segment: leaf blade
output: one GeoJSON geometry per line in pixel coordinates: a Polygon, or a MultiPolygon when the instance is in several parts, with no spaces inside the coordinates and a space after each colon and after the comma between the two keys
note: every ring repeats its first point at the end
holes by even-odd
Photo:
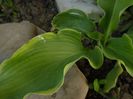
{"type": "MultiPolygon", "coordinates": [[[[58,32],[60,33],[57,34],[52,33],[48,33],[41,35],[40,35],[34,38],[26,44],[19,49],[17,51],[13,56],[5,61],[1,64],[0,65],[0,97],[3,99],[11,99],[9,98],[18,99],[22,99],[25,94],[32,93],[47,94],[51,94],[58,90],[61,86],[62,85],[64,80],[64,76],[71,66],[79,59],[86,56],[86,52],[89,56],[90,51],[87,53],[81,42],[81,33],[71,29],[65,29],[58,32]]],[[[94,62],[91,63],[95,64],[94,62]]],[[[102,56],[98,57],[101,58],[101,57],[102,56]]]]}
{"type": "Polygon", "coordinates": [[[120,64],[118,62],[113,69],[108,73],[105,79],[104,90],[104,92],[108,93],[110,90],[116,86],[117,80],[120,75],[123,71],[123,70],[120,64]]]}
{"type": "Polygon", "coordinates": [[[107,46],[103,48],[103,51],[106,57],[110,59],[119,61],[123,64],[127,71],[132,77],[133,75],[133,60],[132,62],[133,56],[133,47],[131,38],[127,35],[126,34],[121,37],[119,38],[113,38],[110,40],[109,41],[107,46]]]}
{"type": "Polygon", "coordinates": [[[68,28],[74,29],[79,31],[83,33],[87,33],[86,34],[93,31],[95,29],[95,25],[94,24],[88,17],[85,13],[79,10],[75,9],[70,9],[70,10],[63,12],[54,17],[53,21],[52,22],[53,27],[59,30],[61,29],[68,28]]]}
{"type": "Polygon", "coordinates": [[[86,53],[86,54],[85,58],[88,59],[88,60],[90,64],[94,69],[98,69],[102,66],[104,59],[103,54],[101,50],[97,45],[95,48],[90,50],[88,54],[88,50],[86,53]]]}
{"type": "Polygon", "coordinates": [[[103,18],[100,23],[100,25],[104,31],[104,32],[108,32],[109,33],[113,31],[117,28],[120,18],[120,17],[124,11],[124,10],[128,8],[128,7],[133,5],[133,0],[126,0],[128,1],[122,0],[98,0],[98,4],[105,10],[105,14],[103,18]]]}

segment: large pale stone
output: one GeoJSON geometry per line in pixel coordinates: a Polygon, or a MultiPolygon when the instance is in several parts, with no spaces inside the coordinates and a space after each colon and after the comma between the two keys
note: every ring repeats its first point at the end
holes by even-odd
{"type": "Polygon", "coordinates": [[[78,66],[73,66],[69,71],[66,76],[65,79],[64,85],[62,87],[58,92],[51,96],[46,96],[32,95],[27,98],[28,99],[85,99],[86,95],[88,91],[88,86],[86,80],[84,76],[79,70],[77,67],[78,66]]]}
{"type": "Polygon", "coordinates": [[[62,12],[62,11],[74,8],[75,9],[79,9],[85,12],[89,15],[90,15],[90,17],[96,20],[100,19],[99,18],[103,13],[101,9],[101,8],[96,5],[96,0],[56,0],[59,11],[62,12]]]}
{"type": "Polygon", "coordinates": [[[39,31],[40,33],[40,29],[39,29],[34,25],[27,21],[24,21],[20,23],[11,23],[1,24],[0,27],[0,62],[5,59],[11,56],[13,52],[14,52],[22,45],[26,42],[33,37],[38,34],[39,31]]]}

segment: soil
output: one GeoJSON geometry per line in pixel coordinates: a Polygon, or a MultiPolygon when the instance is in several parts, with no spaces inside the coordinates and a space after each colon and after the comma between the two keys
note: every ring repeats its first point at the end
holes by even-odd
{"type": "MultiPolygon", "coordinates": [[[[133,87],[132,82],[133,84],[133,78],[129,75],[128,74],[125,70],[119,78],[117,82],[117,84],[115,88],[111,90],[108,94],[101,94],[100,92],[100,94],[96,92],[92,89],[89,90],[87,95],[86,98],[86,99],[133,99],[133,87]],[[126,95],[127,95],[126,98],[124,98],[125,96],[126,95]]],[[[98,70],[96,70],[92,68],[91,67],[89,64],[89,62],[85,59],[81,59],[81,60],[77,62],[77,64],[79,68],[83,73],[86,77],[90,86],[91,86],[94,80],[94,79],[98,78],[99,79],[104,79],[108,72],[114,67],[115,61],[110,61],[110,60],[105,58],[104,64],[103,64],[102,68],[101,68],[98,70]]]]}
{"type": "Polygon", "coordinates": [[[14,5],[10,7],[4,6],[0,6],[0,23],[13,22],[19,22],[23,20],[27,20],[31,22],[32,23],[33,23],[46,31],[50,31],[51,27],[51,20],[53,19],[53,15],[54,16],[58,13],[55,2],[54,0],[14,0],[14,5]]]}
{"type": "MultiPolygon", "coordinates": [[[[0,23],[15,22],[19,22],[23,20],[27,20],[35,24],[46,31],[50,31],[51,27],[51,21],[53,18],[58,12],[55,2],[55,0],[14,0],[14,4],[12,7],[2,6],[0,4],[0,23]]],[[[99,94],[92,89],[90,89],[87,95],[86,99],[133,99],[133,78],[130,76],[128,74],[125,70],[122,75],[119,77],[116,88],[112,89],[109,94],[105,94],[103,95],[99,94]]],[[[77,64],[80,70],[81,70],[88,80],[88,82],[90,85],[90,87],[92,83],[95,78],[101,79],[105,77],[108,72],[113,68],[115,61],[111,61],[105,58],[105,61],[101,69],[99,70],[94,70],[89,64],[87,60],[83,59],[77,62],[77,64]]],[[[133,8],[130,8],[123,16],[123,20],[122,20],[118,30],[114,32],[113,36],[121,36],[133,23],[133,8]],[[125,26],[125,25],[127,22],[131,24],[127,26],[125,26]],[[124,15],[129,15],[125,17],[124,15]]]]}

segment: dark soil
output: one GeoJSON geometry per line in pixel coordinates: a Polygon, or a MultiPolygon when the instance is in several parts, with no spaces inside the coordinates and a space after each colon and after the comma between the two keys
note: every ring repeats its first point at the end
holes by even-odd
{"type": "MultiPolygon", "coordinates": [[[[51,21],[56,14],[58,13],[56,5],[54,0],[14,0],[14,4],[12,7],[2,6],[0,4],[0,23],[15,22],[19,22],[23,20],[28,20],[46,31],[50,31],[51,27],[51,21]]],[[[87,95],[86,99],[133,99],[133,79],[132,77],[128,75],[128,73],[124,71],[122,75],[119,77],[116,88],[112,89],[109,94],[105,94],[103,95],[99,94],[92,89],[90,89],[87,95]]],[[[105,61],[101,69],[97,70],[94,70],[89,64],[87,60],[83,59],[79,61],[78,60],[77,64],[79,68],[84,74],[88,80],[88,82],[90,85],[92,84],[94,79],[96,78],[101,79],[105,78],[106,74],[113,68],[115,61],[111,61],[107,59],[105,59],[105,61]]],[[[118,30],[113,33],[113,36],[121,36],[133,23],[133,8],[130,8],[123,16],[123,20],[122,20],[118,30]],[[131,23],[127,25],[126,23],[131,23]],[[126,16],[126,17],[124,16],[125,14],[126,16]]]]}
{"type": "MultiPolygon", "coordinates": [[[[100,92],[100,94],[96,92],[92,89],[89,90],[87,95],[86,98],[87,99],[133,99],[133,78],[129,75],[128,74],[125,70],[120,77],[119,77],[116,88],[113,89],[109,92],[111,93],[105,94],[101,94],[100,92]],[[125,96],[126,94],[126,98],[124,98],[125,96]]],[[[99,79],[104,79],[108,72],[114,67],[115,61],[111,61],[111,60],[105,58],[104,64],[103,64],[102,68],[101,68],[98,70],[96,70],[92,68],[91,67],[89,64],[89,62],[85,59],[81,59],[81,60],[77,62],[77,64],[80,70],[81,70],[88,80],[89,85],[91,86],[94,80],[94,79],[98,78],[99,79]]]]}
{"type": "Polygon", "coordinates": [[[4,6],[0,6],[0,23],[13,22],[19,22],[23,20],[27,20],[33,23],[46,31],[50,31],[51,27],[51,21],[55,15],[56,15],[58,11],[57,10],[56,5],[54,0],[14,0],[14,5],[11,7],[4,6]],[[4,15],[1,15],[2,14],[4,15]]]}

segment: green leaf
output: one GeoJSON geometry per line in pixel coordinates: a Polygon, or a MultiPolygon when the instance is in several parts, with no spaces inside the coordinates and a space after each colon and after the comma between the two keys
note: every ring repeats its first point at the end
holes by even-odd
{"type": "Polygon", "coordinates": [[[102,7],[105,12],[105,14],[103,18],[100,23],[100,25],[104,31],[105,32],[109,33],[113,31],[117,28],[120,18],[120,17],[124,11],[126,9],[130,6],[133,5],[133,0],[125,0],[127,1],[123,0],[98,0],[98,4],[102,7]]]}
{"type": "Polygon", "coordinates": [[[97,40],[103,39],[101,38],[103,37],[102,33],[98,32],[91,32],[87,33],[87,36],[92,39],[97,40]]]}
{"type": "Polygon", "coordinates": [[[103,51],[106,57],[111,58],[109,59],[117,60],[122,63],[125,67],[128,73],[132,76],[133,76],[133,47],[131,38],[127,35],[126,34],[121,37],[117,38],[112,38],[108,41],[107,45],[103,48],[103,51]]]}
{"type": "Polygon", "coordinates": [[[105,79],[106,83],[105,81],[104,88],[104,92],[108,93],[110,90],[116,86],[117,80],[120,75],[123,71],[123,70],[120,64],[118,62],[113,69],[108,73],[105,79]]]}
{"type": "Polygon", "coordinates": [[[128,31],[127,33],[129,37],[130,35],[131,38],[133,43],[133,25],[128,31]]]}
{"type": "Polygon", "coordinates": [[[90,64],[94,69],[98,69],[101,68],[102,65],[104,60],[102,51],[101,50],[97,45],[94,49],[86,49],[85,56],[83,57],[87,58],[90,64]]]}
{"type": "Polygon", "coordinates": [[[99,93],[100,87],[98,79],[95,79],[93,83],[94,89],[97,93],[98,91],[99,93]]]}
{"type": "Polygon", "coordinates": [[[60,29],[69,28],[77,30],[83,33],[87,33],[86,34],[93,31],[95,29],[95,25],[93,23],[84,12],[81,11],[76,9],[70,9],[70,10],[63,12],[54,17],[53,22],[52,20],[53,27],[60,30],[60,29]]]}
{"type": "Polygon", "coordinates": [[[101,52],[97,46],[92,52],[92,49],[88,49],[84,48],[81,42],[81,33],[74,30],[69,29],[65,29],[60,31],[59,30],[58,34],[51,33],[47,33],[42,35],[40,35],[32,39],[26,44],[24,45],[14,53],[12,57],[4,61],[0,66],[0,98],[3,99],[21,99],[26,95],[29,93],[46,94],[51,94],[55,92],[60,88],[63,83],[65,74],[74,63],[79,59],[83,57],[87,58],[90,61],[91,65],[95,65],[92,67],[98,68],[102,64],[101,60],[103,56],[100,54],[101,52]]]}

